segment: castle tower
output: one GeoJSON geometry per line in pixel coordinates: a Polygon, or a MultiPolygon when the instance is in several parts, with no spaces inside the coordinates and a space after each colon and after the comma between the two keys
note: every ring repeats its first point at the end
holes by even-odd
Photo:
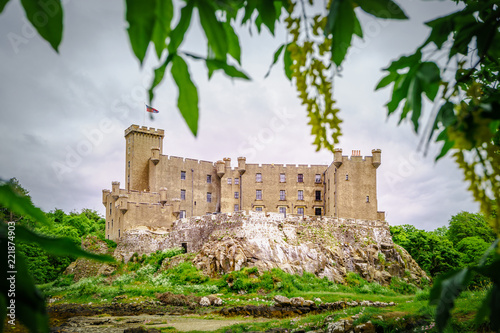
{"type": "Polygon", "coordinates": [[[342,150],[336,149],[334,153],[334,164],[336,167],[333,194],[334,202],[329,203],[335,205],[330,210],[334,216],[342,218],[350,218],[370,220],[384,219],[383,213],[377,211],[376,169],[381,165],[381,149],[376,149],[372,150],[372,156],[361,156],[360,150],[353,150],[351,156],[342,156],[342,150]]]}
{"type": "Polygon", "coordinates": [[[164,130],[144,127],[146,126],[131,125],[130,127],[125,130],[126,148],[126,190],[149,191],[149,159],[153,158],[156,163],[162,151],[164,134],[164,130]]]}

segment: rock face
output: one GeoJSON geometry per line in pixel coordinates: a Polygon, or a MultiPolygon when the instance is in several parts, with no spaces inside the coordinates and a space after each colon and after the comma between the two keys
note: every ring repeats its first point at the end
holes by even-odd
{"type": "Polygon", "coordinates": [[[277,268],[292,274],[307,272],[342,283],[347,272],[356,272],[369,281],[376,281],[382,284],[389,283],[392,275],[417,283],[422,279],[428,279],[425,273],[404,249],[395,245],[392,240],[387,222],[377,221],[366,221],[325,217],[311,217],[293,216],[284,218],[282,214],[269,214],[251,212],[247,215],[239,213],[211,215],[176,221],[170,233],[160,235],[146,229],[126,231],[115,252],[115,257],[127,260],[135,251],[139,254],[151,252],[161,249],[183,246],[190,252],[199,252],[192,263],[211,277],[247,267],[256,267],[261,271],[277,268]]]}
{"type": "MultiPolygon", "coordinates": [[[[78,258],[75,262],[71,263],[65,270],[64,274],[74,274],[74,281],[77,281],[85,277],[89,277],[93,276],[102,275],[109,276],[114,272],[115,268],[107,264],[103,264],[94,260],[90,260],[81,258],[78,258]]],[[[94,236],[87,236],[82,242],[82,248],[88,251],[93,252],[99,254],[110,254],[106,243],[94,236]]]]}

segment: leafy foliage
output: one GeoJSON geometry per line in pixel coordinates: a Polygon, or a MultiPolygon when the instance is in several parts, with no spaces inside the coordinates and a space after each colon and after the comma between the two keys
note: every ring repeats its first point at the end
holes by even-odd
{"type": "MultiPolygon", "coordinates": [[[[3,182],[0,186],[0,207],[3,213],[0,222],[0,242],[2,267],[9,267],[10,271],[16,271],[14,276],[16,288],[15,300],[16,316],[31,332],[48,332],[48,318],[45,308],[45,303],[40,293],[35,286],[32,274],[37,273],[45,274],[45,276],[53,277],[54,271],[48,267],[39,267],[40,264],[50,264],[49,258],[34,252],[39,248],[52,254],[61,256],[77,256],[104,261],[113,261],[110,257],[97,255],[83,250],[76,244],[74,239],[66,237],[55,238],[34,232],[28,225],[51,229],[52,224],[49,218],[39,209],[33,205],[30,198],[25,195],[27,192],[14,180],[7,183],[3,182]],[[39,261],[34,264],[26,261],[24,254],[32,255],[39,261]],[[20,222],[10,221],[13,216],[19,217],[20,222]],[[9,253],[16,253],[14,262],[9,253]],[[35,272],[28,270],[35,267],[35,272]],[[27,222],[22,221],[26,216],[27,222]]],[[[13,275],[8,275],[8,270],[4,269],[0,274],[0,304],[10,304],[11,296],[9,296],[9,279],[13,275]]],[[[68,262],[63,259],[63,263],[68,262]]],[[[3,312],[4,317],[7,312],[3,312]]]]}

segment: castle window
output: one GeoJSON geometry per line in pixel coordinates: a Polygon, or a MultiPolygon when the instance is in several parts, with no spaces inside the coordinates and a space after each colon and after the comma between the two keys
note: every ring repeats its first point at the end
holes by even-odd
{"type": "Polygon", "coordinates": [[[128,161],[128,168],[130,168],[130,161],[128,161]]]}
{"type": "Polygon", "coordinates": [[[120,228],[118,231],[118,237],[122,236],[121,235],[120,232],[120,228]]]}
{"type": "Polygon", "coordinates": [[[212,178],[211,175],[207,175],[207,183],[211,183],[212,182],[212,178]]]}
{"type": "Polygon", "coordinates": [[[304,190],[298,190],[298,200],[304,200],[303,191],[304,190]]]}
{"type": "Polygon", "coordinates": [[[239,192],[234,192],[234,198],[237,199],[239,198],[239,192]]]}
{"type": "Polygon", "coordinates": [[[279,213],[284,214],[286,217],[286,207],[279,207],[279,213]]]}
{"type": "Polygon", "coordinates": [[[284,173],[280,173],[280,182],[282,183],[286,182],[286,178],[284,173]]]}
{"type": "Polygon", "coordinates": [[[366,203],[369,203],[369,196],[366,196],[366,203]]]}
{"type": "Polygon", "coordinates": [[[212,193],[208,192],[207,193],[207,202],[210,203],[212,199],[212,193]]]}
{"type": "Polygon", "coordinates": [[[256,173],[256,182],[262,182],[262,174],[260,173],[256,173]]]}
{"type": "Polygon", "coordinates": [[[110,203],[109,206],[109,213],[111,216],[112,212],[112,203],[110,203]]]}
{"type": "Polygon", "coordinates": [[[347,182],[349,179],[349,177],[347,173],[345,179],[347,182]]]}
{"type": "Polygon", "coordinates": [[[181,189],[180,195],[180,199],[182,200],[186,200],[186,190],[181,189]]]}
{"type": "Polygon", "coordinates": [[[227,184],[231,185],[232,183],[232,178],[227,178],[227,184]]]}
{"type": "Polygon", "coordinates": [[[234,205],[234,210],[235,212],[239,211],[239,205],[237,204],[234,205]]]}
{"type": "Polygon", "coordinates": [[[185,218],[186,216],[186,211],[185,210],[181,210],[179,216],[179,218],[185,218]]]}
{"type": "Polygon", "coordinates": [[[234,178],[234,184],[237,185],[239,184],[239,178],[234,178]]]}
{"type": "Polygon", "coordinates": [[[258,206],[260,207],[255,207],[255,211],[261,212],[262,211],[263,211],[262,207],[258,206]]]}
{"type": "Polygon", "coordinates": [[[297,178],[297,182],[299,183],[303,183],[303,174],[298,174],[297,178]]]}
{"type": "Polygon", "coordinates": [[[256,190],[256,200],[262,200],[262,190],[256,190]]]}
{"type": "Polygon", "coordinates": [[[114,227],[113,218],[111,221],[111,228],[113,228],[114,227]]]}
{"type": "Polygon", "coordinates": [[[300,215],[304,216],[304,209],[303,207],[299,207],[298,209],[297,207],[297,214],[300,215]]]}
{"type": "Polygon", "coordinates": [[[321,199],[321,191],[315,191],[315,199],[316,201],[320,201],[321,199]]]}
{"type": "Polygon", "coordinates": [[[180,178],[181,180],[185,180],[186,178],[186,171],[181,171],[181,175],[180,178]]]}
{"type": "Polygon", "coordinates": [[[315,208],[315,215],[317,216],[321,216],[322,215],[321,212],[321,208],[319,207],[317,208],[315,208]]]}
{"type": "Polygon", "coordinates": [[[315,177],[315,183],[321,183],[321,174],[316,174],[315,177]]]}
{"type": "Polygon", "coordinates": [[[108,220],[108,229],[110,229],[110,222],[108,220]]]}
{"type": "Polygon", "coordinates": [[[280,190],[280,200],[286,200],[286,197],[285,190],[280,190]]]}

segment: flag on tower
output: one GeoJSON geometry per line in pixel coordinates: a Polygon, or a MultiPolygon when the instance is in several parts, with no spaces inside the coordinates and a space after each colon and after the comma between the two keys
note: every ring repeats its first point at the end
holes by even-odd
{"type": "Polygon", "coordinates": [[[156,109],[146,104],[146,108],[147,112],[155,113],[159,113],[160,112],[156,109]]]}

